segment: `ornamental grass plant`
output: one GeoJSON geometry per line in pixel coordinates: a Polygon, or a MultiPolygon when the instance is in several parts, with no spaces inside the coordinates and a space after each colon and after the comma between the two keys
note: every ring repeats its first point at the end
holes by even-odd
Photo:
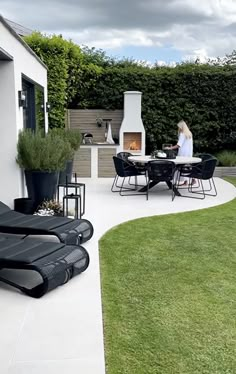
{"type": "Polygon", "coordinates": [[[219,166],[223,166],[230,167],[236,166],[236,153],[235,151],[231,151],[225,150],[217,154],[217,156],[216,156],[219,162],[219,166]]]}
{"type": "Polygon", "coordinates": [[[58,135],[54,134],[50,132],[46,134],[40,131],[35,132],[30,129],[25,129],[19,133],[19,136],[17,146],[17,154],[16,161],[21,168],[26,170],[41,171],[45,171],[50,172],[63,170],[65,166],[66,161],[71,158],[73,153],[71,146],[69,142],[58,135]]]}
{"type": "Polygon", "coordinates": [[[81,142],[81,134],[79,130],[77,129],[66,129],[58,128],[54,128],[50,130],[49,129],[49,133],[53,135],[51,136],[58,136],[64,140],[65,141],[69,142],[71,148],[73,153],[79,149],[81,142]]]}

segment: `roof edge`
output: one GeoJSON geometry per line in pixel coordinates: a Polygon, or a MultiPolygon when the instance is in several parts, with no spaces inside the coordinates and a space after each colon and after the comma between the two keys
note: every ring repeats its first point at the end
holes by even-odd
{"type": "Polygon", "coordinates": [[[7,22],[1,14],[0,15],[0,21],[8,30],[27,50],[31,55],[35,57],[42,66],[47,70],[48,70],[46,65],[44,63],[36,54],[28,45],[12,28],[7,22]]]}

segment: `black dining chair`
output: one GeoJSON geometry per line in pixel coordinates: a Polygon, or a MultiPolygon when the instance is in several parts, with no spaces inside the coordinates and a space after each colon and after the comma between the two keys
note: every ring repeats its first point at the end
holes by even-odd
{"type": "Polygon", "coordinates": [[[116,156],[122,159],[131,164],[133,164],[132,162],[128,160],[128,157],[133,155],[131,154],[133,153],[127,152],[118,152],[116,156]]]}
{"type": "MultiPolygon", "coordinates": [[[[178,185],[179,185],[181,176],[182,177],[187,177],[188,179],[189,174],[192,170],[193,165],[192,164],[188,165],[183,165],[178,167],[177,184],[178,185]]],[[[201,159],[201,162],[207,160],[214,158],[216,158],[212,155],[207,153],[200,153],[195,156],[198,157],[201,159]]],[[[193,185],[192,183],[192,188],[196,189],[200,187],[200,183],[199,179],[197,179],[195,184],[193,185]]],[[[184,189],[188,188],[188,185],[182,186],[182,185],[177,188],[179,189],[184,189]]],[[[200,163],[196,164],[193,166],[197,166],[200,163]]]]}
{"type": "MultiPolygon", "coordinates": [[[[140,163],[135,163],[129,160],[129,157],[132,156],[133,156],[133,154],[129,152],[118,152],[116,156],[123,159],[124,160],[131,165],[134,165],[138,171],[144,175],[146,174],[146,166],[144,164],[140,163]]],[[[130,183],[130,177],[128,183],[131,185],[135,185],[132,183],[130,183]]]]}
{"type": "Polygon", "coordinates": [[[139,176],[144,176],[143,172],[140,172],[134,165],[119,157],[113,156],[113,160],[116,173],[111,189],[112,192],[119,192],[120,196],[135,195],[141,195],[141,193],[134,193],[132,194],[127,191],[136,191],[138,186],[141,186],[136,183],[135,184],[135,188],[128,187],[124,185],[126,178],[134,177],[136,178],[139,176]],[[121,185],[118,185],[118,182],[119,178],[123,178],[122,179],[121,185]],[[126,191],[128,193],[123,193],[126,191]]]}
{"type": "MultiPolygon", "coordinates": [[[[192,195],[183,195],[181,192],[181,196],[186,197],[190,197],[200,199],[205,199],[205,195],[212,196],[217,196],[217,192],[213,176],[217,162],[216,158],[212,156],[210,157],[206,156],[204,161],[204,156],[203,161],[195,165],[192,165],[190,172],[183,175],[189,179],[188,190],[192,195]],[[192,184],[193,179],[199,180],[199,184],[197,187],[192,184]],[[209,188],[204,187],[203,181],[209,181],[209,188]],[[193,194],[200,195],[202,197],[193,196],[193,194]],[[196,189],[200,187],[200,190],[196,189]]],[[[180,175],[181,177],[181,172],[180,175]]]]}
{"type": "Polygon", "coordinates": [[[160,182],[166,182],[170,187],[171,185],[172,195],[172,201],[174,200],[175,196],[174,176],[176,168],[174,162],[168,161],[156,160],[158,161],[154,160],[147,163],[147,175],[148,179],[146,193],[146,197],[148,201],[149,189],[150,183],[155,182],[156,182],[156,184],[160,182]]]}

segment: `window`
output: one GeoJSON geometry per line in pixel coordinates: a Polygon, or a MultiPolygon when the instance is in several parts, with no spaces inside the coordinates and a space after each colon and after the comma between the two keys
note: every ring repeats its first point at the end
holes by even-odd
{"type": "Polygon", "coordinates": [[[22,89],[26,97],[25,103],[23,107],[23,118],[24,128],[29,128],[33,130],[40,129],[45,130],[44,103],[44,91],[42,87],[24,77],[22,80],[22,89]]]}

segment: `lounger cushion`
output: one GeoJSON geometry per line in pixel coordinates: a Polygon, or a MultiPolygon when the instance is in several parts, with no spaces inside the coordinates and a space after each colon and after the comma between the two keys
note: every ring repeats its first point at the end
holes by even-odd
{"type": "Polygon", "coordinates": [[[48,216],[26,215],[12,210],[0,201],[0,231],[6,233],[33,235],[54,235],[58,237],[60,241],[69,244],[82,244],[91,238],[93,234],[93,226],[87,219],[72,219],[65,217],[48,216]]]}
{"type": "Polygon", "coordinates": [[[86,270],[89,264],[89,256],[87,251],[81,246],[65,245],[61,243],[50,242],[46,242],[35,239],[28,238],[24,239],[18,238],[5,238],[0,235],[0,280],[17,288],[28,295],[37,298],[42,296],[47,292],[67,282],[73,277],[86,270]],[[32,287],[27,287],[23,286],[3,275],[2,274],[4,269],[17,269],[24,270],[26,275],[30,276],[31,273],[26,270],[36,271],[40,276],[41,281],[32,287]]]}

